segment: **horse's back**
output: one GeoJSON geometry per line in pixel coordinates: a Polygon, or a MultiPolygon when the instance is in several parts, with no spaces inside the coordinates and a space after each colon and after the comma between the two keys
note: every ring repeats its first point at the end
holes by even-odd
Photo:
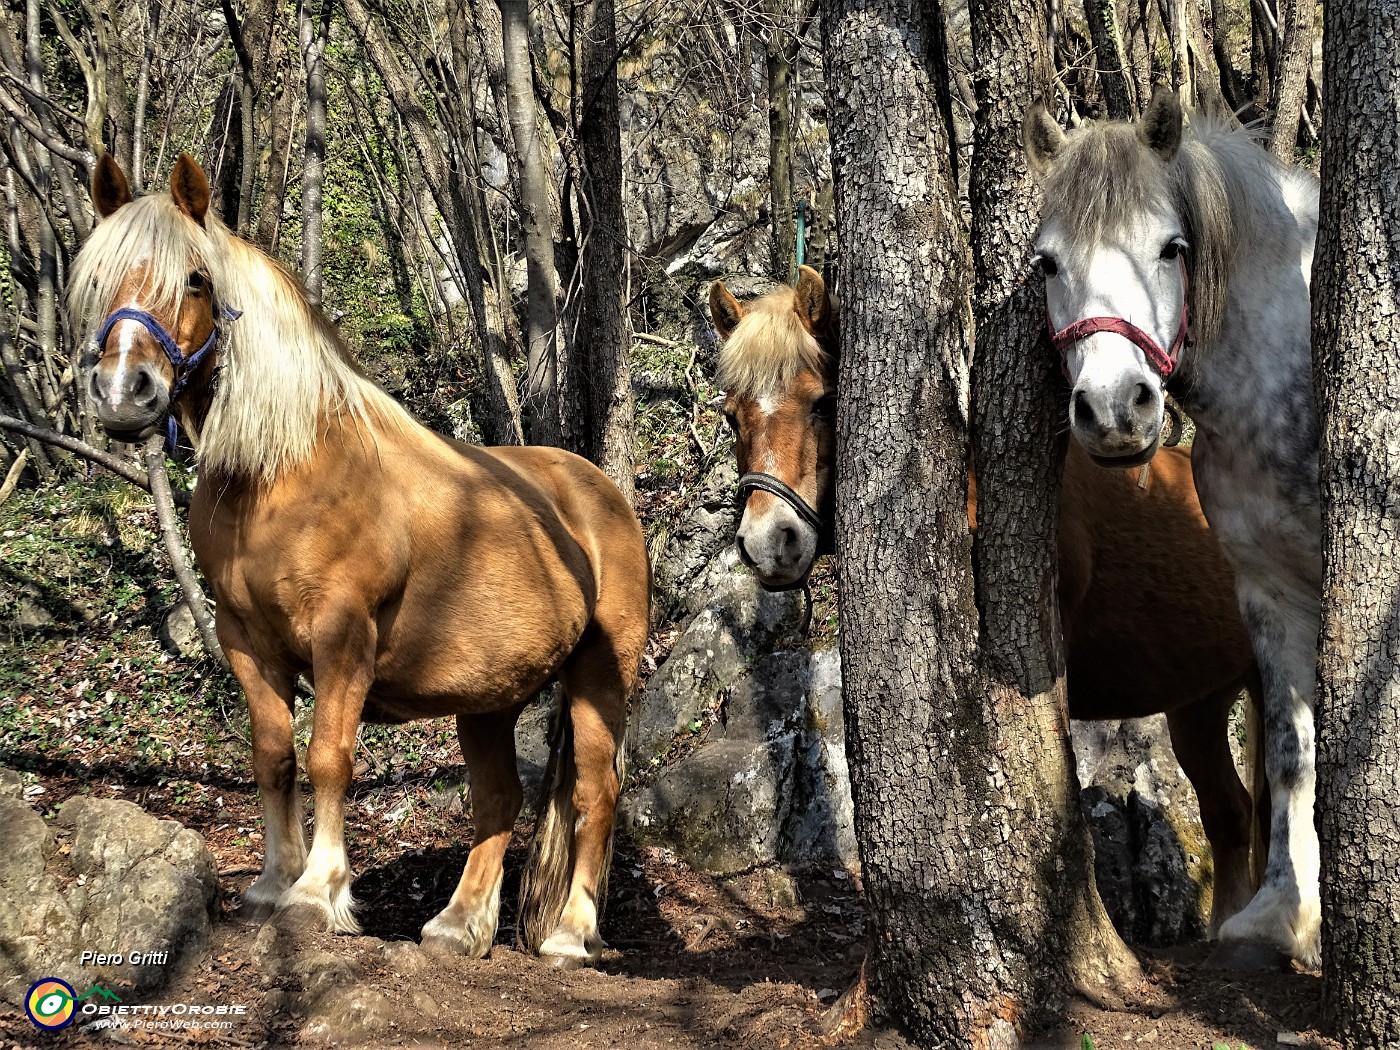
{"type": "Polygon", "coordinates": [[[1073,716],[1090,718],[1135,717],[1183,706],[1242,679],[1253,663],[1253,652],[1239,615],[1232,572],[1206,522],[1195,493],[1189,451],[1162,448],[1152,460],[1146,484],[1139,486],[1139,471],[1098,468],[1074,443],[1067,457],[1060,540],[1063,600],[1073,716]]]}

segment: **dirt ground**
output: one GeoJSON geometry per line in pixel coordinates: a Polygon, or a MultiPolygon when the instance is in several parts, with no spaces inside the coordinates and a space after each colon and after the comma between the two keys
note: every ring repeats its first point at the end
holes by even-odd
{"type": "MultiPolygon", "coordinates": [[[[510,943],[523,847],[515,846],[508,860],[500,936],[489,959],[476,961],[427,955],[413,945],[421,925],[446,903],[465,861],[466,817],[398,824],[390,842],[364,846],[375,828],[373,784],[359,793],[349,830],[365,935],[356,938],[257,930],[229,920],[236,892],[253,879],[261,846],[252,784],[230,778],[214,785],[216,801],[201,802],[120,782],[116,773],[79,781],[59,765],[36,773],[50,806],[79,790],[130,797],[205,834],[220,863],[226,898],[207,956],[150,1002],[240,1004],[248,1011],[221,1031],[84,1030],[81,1022],[58,1034],[39,1033],[20,1014],[0,1011],[0,1047],[189,1046],[283,1047],[350,1039],[369,1047],[536,1047],[546,1050],[592,1047],[909,1047],[893,1030],[876,1027],[838,1041],[826,1035],[830,1007],[858,973],[866,942],[866,919],[857,881],[844,872],[757,871],[721,881],[691,871],[667,851],[618,845],[603,932],[610,945],[599,969],[557,972],[510,943]],[[316,1008],[316,996],[334,983],[372,991],[379,1028],[367,1036],[356,1025],[363,1003],[354,998],[316,1008]]],[[[1201,967],[1205,947],[1200,945],[1145,956],[1148,978],[1136,1009],[1113,1012],[1071,1002],[1060,1031],[1036,1034],[1030,1045],[1047,1050],[1080,1050],[1086,1033],[1098,1049],[1149,1046],[1172,1050],[1288,1046],[1341,1050],[1318,1033],[1320,980],[1317,974],[1229,975],[1201,967]]]]}

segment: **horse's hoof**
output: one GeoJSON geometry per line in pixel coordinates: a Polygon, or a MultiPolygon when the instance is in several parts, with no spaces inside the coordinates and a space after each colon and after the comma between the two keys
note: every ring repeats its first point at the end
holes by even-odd
{"type": "Polygon", "coordinates": [[[1273,945],[1258,941],[1236,940],[1227,940],[1218,943],[1202,964],[1209,968],[1247,972],[1288,972],[1291,968],[1291,960],[1288,954],[1273,945]]]}
{"type": "Polygon", "coordinates": [[[316,932],[326,932],[329,928],[328,916],[324,910],[310,903],[300,902],[277,910],[270,920],[279,930],[292,934],[316,932]]]}
{"type": "Polygon", "coordinates": [[[592,965],[596,960],[591,958],[568,955],[556,955],[542,954],[541,959],[553,968],[565,971],[579,969],[592,965]]]}
{"type": "Polygon", "coordinates": [[[276,909],[276,905],[268,902],[258,902],[250,901],[244,898],[238,907],[230,913],[229,920],[239,925],[254,926],[260,926],[272,917],[276,909]]]}
{"type": "Polygon", "coordinates": [[[477,959],[484,958],[489,954],[491,945],[489,941],[484,945],[472,943],[463,938],[434,934],[422,937],[421,946],[426,953],[438,956],[453,956],[477,959]]]}

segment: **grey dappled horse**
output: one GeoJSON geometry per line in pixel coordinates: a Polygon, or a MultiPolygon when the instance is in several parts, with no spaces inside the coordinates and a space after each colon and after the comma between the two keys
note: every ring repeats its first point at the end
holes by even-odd
{"type": "Polygon", "coordinates": [[[1318,440],[1311,371],[1309,282],[1317,223],[1317,183],[1307,172],[1280,164],[1256,143],[1249,131],[1196,117],[1187,131],[1176,95],[1159,87],[1140,122],[1093,122],[1067,135],[1038,103],[1025,114],[1025,146],[1046,200],[1034,257],[1046,283],[1047,320],[1072,387],[1069,416],[1075,438],[1103,465],[1126,466],[1151,459],[1163,437],[1164,393],[1170,392],[1197,424],[1193,463],[1201,505],[1235,568],[1240,608],[1253,642],[1265,689],[1266,765],[1272,797],[1270,852],[1263,884],[1249,905],[1221,928],[1218,958],[1227,965],[1274,965],[1283,956],[1318,965],[1320,927],[1318,842],[1313,820],[1315,754],[1313,709],[1321,582],[1321,533],[1317,468],[1318,440]]]}

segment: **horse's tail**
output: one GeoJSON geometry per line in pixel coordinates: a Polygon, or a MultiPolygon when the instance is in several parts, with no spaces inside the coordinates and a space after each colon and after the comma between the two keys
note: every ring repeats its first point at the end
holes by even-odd
{"type": "MultiPolygon", "coordinates": [[[[577,777],[573,723],[564,689],[558,686],[556,704],[552,714],[548,737],[550,752],[537,803],[536,825],[523,875],[520,896],[519,942],[527,950],[535,953],[558,925],[570,893],[575,861],[575,830],[578,818],[573,799],[577,777]]],[[[609,834],[596,894],[598,916],[603,913],[614,838],[609,834]]],[[[619,740],[614,759],[619,785],[626,779],[626,740],[619,740]]]]}
{"type": "Polygon", "coordinates": [[[1263,714],[1264,696],[1262,681],[1256,664],[1246,676],[1245,686],[1249,701],[1246,707],[1246,730],[1245,757],[1250,781],[1249,785],[1252,802],[1250,869],[1252,883],[1256,891],[1262,883],[1268,859],[1271,821],[1271,799],[1266,767],[1267,741],[1263,714]]]}

